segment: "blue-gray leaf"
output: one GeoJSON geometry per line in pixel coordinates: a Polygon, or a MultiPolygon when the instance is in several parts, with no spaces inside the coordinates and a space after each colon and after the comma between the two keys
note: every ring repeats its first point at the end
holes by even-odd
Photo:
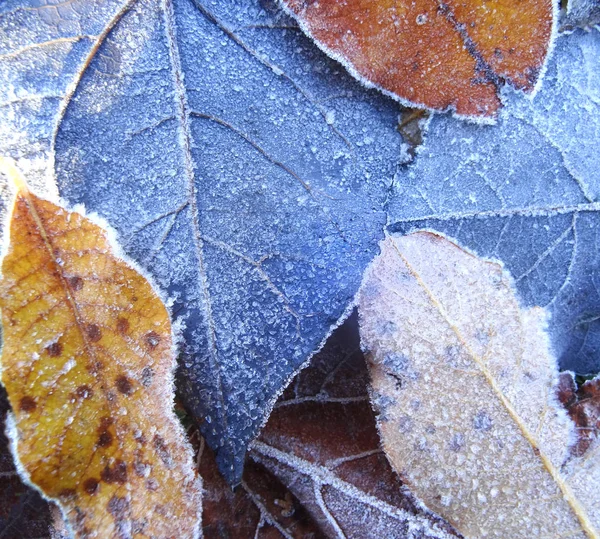
{"type": "Polygon", "coordinates": [[[457,121],[447,116],[437,116],[430,122],[425,143],[408,174],[400,174],[390,206],[390,231],[402,231],[429,228],[448,234],[479,254],[502,260],[514,277],[525,304],[547,306],[551,312],[550,333],[562,367],[582,373],[594,373],[600,371],[600,161],[600,31],[579,31],[559,39],[541,90],[531,103],[515,95],[506,95],[508,103],[497,126],[480,126],[457,121]]]}
{"type": "MultiPolygon", "coordinates": [[[[42,192],[53,191],[52,174],[48,173],[52,158],[51,148],[54,135],[55,119],[70,88],[79,78],[81,69],[87,58],[111,26],[122,7],[122,1],[110,0],[95,2],[88,0],[73,0],[59,4],[24,0],[8,0],[0,4],[0,148],[3,155],[11,155],[27,174],[28,182],[42,192]]],[[[0,184],[0,212],[5,208],[6,189],[0,184]]]]}
{"type": "Polygon", "coordinates": [[[398,107],[393,101],[359,86],[339,65],[325,57],[280,12],[263,8],[257,0],[202,3],[197,0],[139,0],[123,12],[85,69],[58,128],[55,147],[57,180],[61,196],[98,213],[117,229],[126,251],[149,271],[174,300],[173,312],[184,337],[178,382],[184,401],[196,417],[203,418],[202,432],[216,452],[221,470],[232,483],[239,481],[245,448],[266,419],[271,405],[293,375],[310,358],[351,305],[365,267],[374,256],[386,222],[384,207],[401,154],[402,139],[396,130],[398,107]]]}

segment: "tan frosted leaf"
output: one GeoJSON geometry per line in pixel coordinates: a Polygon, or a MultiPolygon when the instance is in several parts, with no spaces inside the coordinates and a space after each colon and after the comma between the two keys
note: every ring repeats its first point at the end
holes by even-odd
{"type": "Polygon", "coordinates": [[[598,455],[588,452],[583,460],[573,460],[563,468],[573,436],[573,425],[555,397],[556,368],[544,330],[545,314],[541,308],[526,310],[519,305],[510,276],[496,263],[477,258],[440,236],[422,232],[409,235],[387,237],[382,244],[382,251],[365,276],[359,299],[362,344],[369,354],[373,392],[383,444],[390,461],[418,497],[452,523],[465,537],[539,538],[598,537],[600,514],[598,507],[598,455]]]}
{"type": "Polygon", "coordinates": [[[182,428],[172,410],[174,354],[169,315],[163,303],[148,281],[115,253],[105,230],[78,212],[69,211],[30,193],[14,168],[8,168],[18,187],[10,222],[10,238],[2,265],[0,292],[3,331],[2,378],[14,415],[11,436],[23,475],[47,497],[59,503],[75,537],[195,537],[198,533],[200,513],[200,485],[195,473],[191,449],[184,438],[182,428]]]}

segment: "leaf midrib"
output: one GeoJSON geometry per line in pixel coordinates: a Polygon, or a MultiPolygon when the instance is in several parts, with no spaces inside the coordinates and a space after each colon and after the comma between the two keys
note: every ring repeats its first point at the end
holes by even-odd
{"type": "Polygon", "coordinates": [[[221,405],[224,431],[227,432],[228,417],[224,387],[222,382],[221,369],[217,352],[216,333],[212,311],[212,301],[208,284],[208,279],[204,257],[204,244],[200,227],[196,194],[195,177],[191,146],[192,137],[189,125],[190,109],[187,100],[187,94],[184,83],[178,45],[175,18],[172,0],[162,0],[163,17],[175,92],[175,103],[180,132],[180,145],[183,153],[188,193],[188,203],[191,213],[198,268],[200,291],[204,300],[204,318],[208,328],[207,335],[209,343],[209,352],[210,360],[216,368],[211,370],[216,374],[219,398],[221,405]]]}

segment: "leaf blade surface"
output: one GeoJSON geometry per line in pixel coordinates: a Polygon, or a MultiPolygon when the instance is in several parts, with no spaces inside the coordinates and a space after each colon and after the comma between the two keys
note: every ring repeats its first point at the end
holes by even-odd
{"type": "Polygon", "coordinates": [[[139,535],[143,537],[176,534],[197,537],[200,520],[200,487],[193,466],[190,450],[177,419],[171,410],[173,397],[172,374],[174,363],[169,314],[156,292],[144,277],[115,254],[105,230],[77,212],[70,212],[27,191],[25,185],[19,185],[12,214],[9,247],[2,264],[1,300],[3,329],[2,376],[14,414],[9,430],[22,475],[45,495],[60,505],[76,537],[139,535]]]}
{"type": "Polygon", "coordinates": [[[242,7],[230,1],[208,8],[198,2],[179,0],[172,3],[147,1],[136,4],[114,28],[88,67],[59,127],[56,145],[57,178],[61,195],[73,202],[81,202],[107,219],[125,239],[125,250],[143,265],[174,298],[176,318],[184,324],[185,346],[179,382],[187,406],[202,423],[203,435],[216,451],[220,468],[231,482],[239,481],[246,445],[266,418],[268,410],[292,374],[306,362],[347,309],[359,285],[361,272],[375,252],[386,217],[382,209],[400,153],[401,138],[395,130],[396,105],[374,93],[368,94],[319,52],[278,12],[266,12],[252,1],[242,7]]]}
{"type": "Polygon", "coordinates": [[[474,117],[494,117],[500,106],[499,91],[505,82],[518,89],[533,90],[542,67],[551,41],[554,15],[551,3],[543,1],[478,3],[473,1],[432,3],[353,0],[341,3],[331,0],[309,3],[296,0],[283,0],[283,4],[298,20],[306,33],[313,37],[319,46],[341,62],[359,79],[413,105],[440,110],[453,109],[460,115],[474,117]]]}
{"type": "Polygon", "coordinates": [[[510,277],[497,263],[479,259],[438,235],[422,232],[386,238],[381,254],[368,271],[361,295],[361,340],[372,356],[371,377],[380,414],[379,426],[386,452],[400,474],[429,507],[443,515],[467,537],[502,535],[517,537],[570,535],[578,537],[598,537],[597,495],[589,492],[598,468],[597,459],[568,460],[574,428],[555,396],[554,387],[558,375],[544,332],[544,313],[540,308],[520,309],[510,277]],[[590,474],[583,482],[581,471],[590,474]]]}

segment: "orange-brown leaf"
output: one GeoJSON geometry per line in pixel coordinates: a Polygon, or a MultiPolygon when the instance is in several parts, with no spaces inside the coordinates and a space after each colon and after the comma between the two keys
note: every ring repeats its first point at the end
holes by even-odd
{"type": "Polygon", "coordinates": [[[403,2],[388,0],[322,0],[316,1],[296,0],[282,0],[290,12],[295,15],[306,32],[313,37],[321,47],[340,60],[358,77],[414,104],[440,110],[454,107],[458,114],[468,116],[493,116],[500,106],[499,87],[505,81],[516,88],[530,90],[534,87],[548,51],[554,19],[552,3],[548,0],[450,0],[403,2]]]}
{"type": "Polygon", "coordinates": [[[78,212],[68,211],[31,193],[21,184],[16,195],[10,225],[10,242],[3,261],[0,288],[4,345],[2,356],[2,378],[14,413],[13,440],[22,471],[49,498],[58,501],[76,537],[194,537],[197,533],[201,508],[199,482],[195,475],[190,448],[184,440],[181,426],[172,410],[172,371],[174,364],[170,319],[165,306],[146,279],[115,254],[105,230],[78,212]]]}

